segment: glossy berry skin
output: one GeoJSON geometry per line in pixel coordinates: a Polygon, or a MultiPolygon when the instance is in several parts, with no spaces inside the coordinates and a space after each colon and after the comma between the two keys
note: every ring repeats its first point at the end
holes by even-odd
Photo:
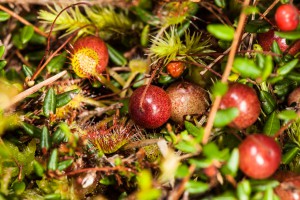
{"type": "Polygon", "coordinates": [[[234,84],[230,84],[227,92],[222,98],[220,104],[220,109],[225,109],[229,108],[234,107],[238,108],[239,112],[239,114],[228,126],[233,127],[231,128],[243,129],[248,127],[252,125],[257,119],[260,113],[260,102],[257,96],[255,90],[250,87],[246,85],[238,83],[232,83],[234,84]]]}
{"type": "Polygon", "coordinates": [[[172,84],[168,87],[166,91],[170,97],[172,106],[171,117],[172,120],[180,124],[183,124],[184,120],[184,116],[189,115],[199,115],[203,114],[206,110],[209,104],[209,100],[207,92],[201,87],[198,85],[185,81],[181,82],[176,82],[172,84]]]}
{"type": "Polygon", "coordinates": [[[184,72],[185,66],[183,62],[175,61],[168,63],[166,67],[167,71],[173,78],[177,78],[180,77],[183,72],[184,72]]]}
{"type": "Polygon", "coordinates": [[[252,134],[247,137],[239,146],[239,152],[240,156],[239,161],[239,167],[243,173],[251,178],[256,179],[264,179],[269,177],[276,171],[280,164],[281,160],[281,150],[279,146],[274,139],[270,137],[263,134],[252,134]]]}
{"type": "MultiPolygon", "coordinates": [[[[271,47],[274,40],[275,41],[278,43],[279,47],[283,53],[284,52],[288,49],[289,45],[287,43],[286,39],[282,38],[281,38],[278,36],[276,36],[274,30],[269,30],[268,32],[264,33],[259,33],[257,36],[258,43],[260,44],[264,51],[271,51],[271,47]]],[[[292,55],[294,55],[299,52],[300,48],[300,40],[299,40],[289,49],[288,53],[292,55]]]]}
{"type": "Polygon", "coordinates": [[[294,6],[291,4],[283,4],[278,7],[275,14],[275,20],[277,25],[280,30],[285,31],[291,31],[295,30],[298,26],[299,22],[299,18],[298,9],[294,6]]]}
{"type": "Polygon", "coordinates": [[[75,73],[80,77],[83,78],[89,78],[98,74],[99,74],[103,73],[106,69],[108,62],[109,57],[108,52],[108,50],[105,43],[101,38],[94,36],[86,36],[81,38],[80,38],[74,43],[73,48],[71,60],[71,64],[75,73]]]}
{"type": "Polygon", "coordinates": [[[131,118],[136,124],[141,126],[145,128],[157,128],[164,124],[170,117],[171,113],[171,101],[167,93],[161,88],[156,86],[150,85],[147,90],[144,100],[141,105],[142,97],[143,93],[147,86],[143,86],[135,90],[131,96],[129,102],[129,114],[131,118]]]}

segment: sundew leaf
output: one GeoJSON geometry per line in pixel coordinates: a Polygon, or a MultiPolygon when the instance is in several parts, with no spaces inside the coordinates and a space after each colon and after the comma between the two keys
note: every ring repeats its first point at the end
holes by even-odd
{"type": "Polygon", "coordinates": [[[274,111],[267,119],[263,128],[263,133],[267,134],[265,135],[273,136],[280,128],[280,121],[278,117],[277,118],[277,113],[274,111]]]}
{"type": "Polygon", "coordinates": [[[212,35],[218,39],[224,40],[227,41],[231,41],[233,39],[234,35],[234,28],[231,27],[227,25],[219,24],[209,24],[207,27],[207,31],[212,34],[212,35]]]}
{"type": "Polygon", "coordinates": [[[214,126],[217,127],[223,127],[227,125],[237,117],[239,113],[239,110],[237,108],[233,107],[231,108],[224,109],[222,110],[218,110],[216,114],[216,116],[214,120],[214,126]]]}
{"type": "Polygon", "coordinates": [[[239,73],[242,77],[246,78],[250,78],[255,79],[261,76],[262,71],[261,70],[255,63],[252,59],[250,59],[242,57],[236,57],[233,63],[233,70],[239,73]]]}

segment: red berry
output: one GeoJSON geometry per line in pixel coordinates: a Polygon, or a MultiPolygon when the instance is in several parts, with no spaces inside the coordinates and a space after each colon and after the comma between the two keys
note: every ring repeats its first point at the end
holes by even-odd
{"type": "Polygon", "coordinates": [[[80,77],[85,78],[89,78],[98,74],[100,74],[106,70],[106,65],[107,67],[109,57],[108,55],[108,51],[104,41],[100,38],[95,36],[88,36],[80,38],[74,43],[73,48],[73,53],[71,59],[71,64],[75,73],[80,77]]]}
{"type": "Polygon", "coordinates": [[[174,62],[169,62],[171,63],[167,64],[166,69],[167,67],[167,72],[174,78],[178,78],[184,71],[185,67],[184,63],[179,61],[172,61],[174,62]]]}
{"type": "Polygon", "coordinates": [[[279,146],[274,139],[270,137],[263,134],[253,134],[248,136],[240,145],[239,148],[240,159],[239,160],[239,166],[241,170],[248,176],[255,179],[262,179],[270,177],[277,169],[279,167],[281,160],[281,150],[279,146]]]}
{"type": "Polygon", "coordinates": [[[171,113],[171,101],[167,93],[161,88],[156,86],[150,85],[147,90],[144,98],[142,104],[141,104],[143,93],[147,86],[143,86],[135,90],[131,96],[129,102],[129,113],[133,121],[137,124],[145,128],[157,128],[164,124],[170,117],[171,113]]]}
{"type": "Polygon", "coordinates": [[[277,186],[274,190],[276,194],[280,199],[287,200],[292,200],[299,199],[300,195],[300,189],[299,191],[300,185],[300,176],[296,174],[293,175],[295,176],[288,178],[284,179],[286,180],[281,181],[280,185],[277,186]]]}
{"type": "MultiPolygon", "coordinates": [[[[261,33],[257,35],[257,39],[259,44],[260,44],[264,51],[270,51],[273,41],[276,41],[278,44],[282,52],[284,52],[289,46],[284,38],[280,38],[280,37],[275,35],[274,30],[269,30],[269,31],[265,33],[261,33]]],[[[288,53],[292,55],[294,55],[299,52],[300,48],[300,40],[299,40],[289,49],[288,53]]]]}
{"type": "Polygon", "coordinates": [[[199,115],[203,114],[206,110],[209,104],[208,101],[208,95],[206,91],[201,87],[198,85],[188,82],[184,81],[186,82],[177,82],[172,84],[168,87],[166,91],[170,97],[172,106],[171,119],[176,122],[182,124],[184,121],[184,116],[196,114],[199,115]]]}
{"type": "Polygon", "coordinates": [[[275,20],[277,25],[280,30],[285,31],[291,31],[295,30],[298,26],[299,22],[299,18],[298,9],[294,6],[291,4],[283,4],[278,7],[275,14],[275,20]]]}
{"type": "Polygon", "coordinates": [[[229,88],[227,92],[222,98],[220,104],[220,109],[226,109],[231,107],[235,107],[239,109],[239,114],[229,125],[229,126],[234,128],[243,129],[248,127],[252,125],[257,119],[260,113],[260,102],[257,96],[255,90],[250,87],[246,85],[238,83],[234,83],[229,85],[229,88]]]}

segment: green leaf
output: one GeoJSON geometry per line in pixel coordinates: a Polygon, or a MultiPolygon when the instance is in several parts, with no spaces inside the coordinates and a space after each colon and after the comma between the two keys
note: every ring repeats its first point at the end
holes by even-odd
{"type": "Polygon", "coordinates": [[[5,60],[0,60],[0,72],[3,68],[4,70],[5,65],[6,67],[7,61],[5,60]]]}
{"type": "Polygon", "coordinates": [[[212,92],[213,96],[222,96],[226,93],[228,89],[228,85],[219,81],[215,83],[212,88],[212,92]]]}
{"type": "Polygon", "coordinates": [[[192,194],[196,194],[203,193],[209,189],[209,184],[198,181],[196,181],[190,180],[190,182],[189,180],[185,186],[186,191],[192,194]]]}
{"type": "Polygon", "coordinates": [[[225,8],[226,4],[225,0],[214,0],[216,5],[221,8],[225,8]]]}
{"type": "Polygon", "coordinates": [[[38,162],[35,160],[34,159],[33,165],[34,171],[37,176],[42,177],[43,177],[44,173],[44,169],[42,165],[38,162]]]}
{"type": "Polygon", "coordinates": [[[184,140],[179,142],[174,146],[179,150],[187,153],[193,153],[197,152],[197,148],[196,148],[194,143],[189,141],[184,140]]]}
{"type": "Polygon", "coordinates": [[[267,23],[265,20],[255,19],[257,20],[252,20],[246,24],[245,31],[251,33],[255,33],[262,32],[260,31],[269,27],[268,21],[267,23]]]}
{"type": "Polygon", "coordinates": [[[239,183],[238,182],[237,189],[237,193],[238,199],[243,200],[249,200],[250,198],[251,190],[251,186],[249,180],[246,179],[244,180],[239,183]]]}
{"type": "Polygon", "coordinates": [[[43,112],[46,117],[49,117],[51,113],[52,114],[55,114],[56,110],[56,97],[55,92],[53,88],[50,88],[46,94],[45,98],[44,99],[43,112]]]}
{"type": "Polygon", "coordinates": [[[250,183],[252,191],[265,191],[270,188],[274,188],[279,185],[279,182],[276,180],[272,180],[264,179],[262,180],[250,180],[250,183]]]}
{"type": "Polygon", "coordinates": [[[47,65],[46,68],[47,66],[47,71],[51,73],[56,73],[60,72],[62,68],[65,63],[67,57],[67,53],[65,50],[64,52],[57,56],[56,56],[52,59],[51,60],[47,65]]]}
{"type": "Polygon", "coordinates": [[[235,32],[234,28],[231,27],[226,25],[220,24],[209,24],[207,27],[208,32],[212,34],[212,35],[218,39],[224,40],[227,41],[231,41],[234,37],[234,32],[235,32]]]}
{"type": "Polygon", "coordinates": [[[267,55],[265,59],[265,61],[261,76],[262,80],[264,81],[269,77],[273,70],[273,63],[272,56],[268,55],[267,55]]]}
{"type": "Polygon", "coordinates": [[[244,9],[244,13],[248,15],[251,14],[255,14],[259,13],[259,9],[255,6],[248,6],[244,9]]]}
{"type": "Polygon", "coordinates": [[[70,166],[71,166],[72,162],[73,164],[73,159],[67,159],[69,160],[65,160],[63,161],[58,163],[58,165],[57,169],[60,171],[62,171],[66,169],[70,166]]]}
{"type": "Polygon", "coordinates": [[[41,137],[41,134],[42,130],[35,126],[31,124],[25,123],[27,122],[23,122],[22,121],[21,126],[27,134],[34,137],[39,138],[41,137]]]}
{"type": "Polygon", "coordinates": [[[27,27],[26,25],[23,29],[22,27],[20,38],[21,38],[21,42],[24,44],[28,42],[32,37],[34,33],[34,30],[32,26],[27,25],[27,27]]]}
{"type": "Polygon", "coordinates": [[[8,20],[10,17],[11,16],[7,13],[3,11],[0,11],[0,22],[2,22],[8,20]]]}
{"type": "Polygon", "coordinates": [[[149,42],[149,37],[150,27],[151,26],[147,25],[143,28],[141,35],[140,42],[143,47],[147,47],[149,42]]]}
{"type": "Polygon", "coordinates": [[[289,73],[289,72],[295,68],[298,63],[299,60],[297,59],[293,59],[293,60],[278,68],[277,73],[280,75],[285,75],[289,73]]]}
{"type": "Polygon", "coordinates": [[[53,171],[57,169],[58,165],[58,151],[57,149],[53,149],[53,150],[50,156],[48,163],[48,170],[53,170],[53,171]]]}
{"type": "Polygon", "coordinates": [[[264,195],[263,200],[273,200],[273,193],[274,195],[273,190],[272,188],[268,188],[265,192],[264,195]]]}
{"type": "Polygon", "coordinates": [[[218,110],[216,114],[216,116],[214,120],[214,126],[217,127],[223,127],[227,125],[231,122],[239,115],[239,111],[238,108],[233,107],[231,108],[224,109],[222,110],[218,110]]]}
{"type": "Polygon", "coordinates": [[[264,133],[269,136],[273,136],[280,128],[280,121],[278,117],[277,116],[276,112],[274,111],[267,119],[263,128],[263,133],[264,133]]]}
{"type": "Polygon", "coordinates": [[[191,122],[185,121],[184,123],[185,127],[189,134],[190,134],[196,137],[199,137],[200,140],[202,140],[204,133],[204,132],[203,128],[199,128],[197,127],[193,124],[191,122]]]}
{"type": "Polygon", "coordinates": [[[275,31],[275,35],[280,37],[283,38],[290,40],[296,40],[300,39],[300,31],[298,30],[299,31],[287,32],[281,32],[275,31]]]}
{"type": "Polygon", "coordinates": [[[298,155],[299,151],[299,147],[297,146],[295,147],[294,147],[290,149],[288,149],[288,151],[283,154],[282,159],[282,163],[284,164],[288,164],[298,155]]]}
{"type": "Polygon", "coordinates": [[[0,59],[2,57],[5,51],[5,47],[6,46],[2,45],[0,47],[0,59]]]}
{"type": "Polygon", "coordinates": [[[297,118],[298,116],[296,112],[292,110],[285,110],[279,113],[278,114],[278,118],[284,120],[292,120],[297,118]]]}
{"type": "Polygon", "coordinates": [[[22,65],[22,70],[24,73],[26,77],[32,77],[33,74],[32,69],[25,65],[22,65]]]}
{"type": "Polygon", "coordinates": [[[232,176],[235,176],[237,173],[239,166],[239,151],[236,147],[232,152],[227,162],[226,167],[228,171],[229,169],[229,171],[232,176]]]}
{"type": "Polygon", "coordinates": [[[68,91],[63,93],[56,96],[56,108],[62,107],[63,106],[69,103],[74,97],[74,95],[78,94],[81,91],[78,89],[73,89],[75,90],[68,91]]]}
{"type": "Polygon", "coordinates": [[[13,189],[15,194],[17,195],[21,195],[25,190],[26,188],[26,184],[22,181],[20,182],[14,182],[12,186],[12,190],[13,189]]]}
{"type": "Polygon", "coordinates": [[[46,153],[50,146],[49,132],[47,127],[45,125],[42,130],[40,145],[42,150],[44,154],[46,153]]]}
{"type": "Polygon", "coordinates": [[[178,178],[182,178],[186,177],[189,173],[189,170],[187,165],[183,164],[181,165],[177,168],[175,176],[178,178]]]}
{"type": "Polygon", "coordinates": [[[261,70],[255,63],[252,59],[250,59],[242,57],[236,57],[233,64],[233,70],[239,73],[242,77],[246,78],[250,78],[255,79],[261,76],[262,71],[261,70]]]}
{"type": "Polygon", "coordinates": [[[112,62],[117,65],[123,66],[127,64],[127,61],[125,57],[119,52],[111,46],[110,45],[106,43],[106,45],[108,49],[109,56],[112,62]]]}
{"type": "Polygon", "coordinates": [[[259,96],[262,106],[263,111],[267,114],[269,114],[273,112],[277,105],[275,98],[268,92],[263,90],[260,90],[260,92],[259,96]]]}

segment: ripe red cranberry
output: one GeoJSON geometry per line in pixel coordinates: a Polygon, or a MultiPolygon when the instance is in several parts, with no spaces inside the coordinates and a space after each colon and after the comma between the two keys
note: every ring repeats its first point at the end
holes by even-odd
{"type": "Polygon", "coordinates": [[[173,78],[177,78],[181,76],[180,75],[184,72],[185,66],[183,62],[178,61],[175,61],[168,63],[166,67],[167,71],[173,78]]]}
{"type": "Polygon", "coordinates": [[[300,102],[300,87],[299,87],[295,89],[289,94],[288,99],[288,106],[290,106],[294,103],[296,103],[298,106],[300,102]]]}
{"type": "Polygon", "coordinates": [[[168,87],[166,91],[170,97],[172,106],[171,117],[172,120],[180,124],[184,123],[184,116],[196,114],[199,115],[203,114],[206,110],[209,104],[208,101],[208,95],[206,91],[201,87],[198,85],[185,81],[181,82],[176,82],[172,84],[168,87]]]}
{"type": "Polygon", "coordinates": [[[270,177],[277,169],[279,167],[281,160],[281,150],[279,146],[274,139],[270,137],[263,134],[252,134],[247,137],[239,146],[239,152],[240,156],[239,161],[239,167],[243,173],[252,178],[257,179],[262,179],[270,177]]]}
{"type": "MultiPolygon", "coordinates": [[[[279,47],[281,50],[283,52],[288,49],[289,45],[287,44],[286,39],[275,35],[274,30],[269,30],[268,32],[264,33],[259,33],[257,36],[258,43],[260,44],[264,51],[270,51],[273,41],[275,41],[278,43],[279,47]]],[[[294,55],[299,52],[300,48],[300,40],[299,40],[289,49],[288,53],[292,55],[294,55]]]]}
{"type": "Polygon", "coordinates": [[[250,87],[246,85],[238,83],[232,83],[234,84],[230,84],[227,92],[222,98],[220,104],[220,109],[225,109],[229,108],[234,107],[238,108],[239,112],[239,114],[228,126],[235,128],[242,129],[246,128],[252,125],[257,119],[260,113],[260,102],[257,96],[255,90],[250,87]]]}
{"type": "Polygon", "coordinates": [[[170,117],[171,113],[171,101],[167,93],[161,88],[156,86],[150,85],[147,90],[145,97],[141,103],[144,90],[146,89],[146,86],[143,86],[135,90],[131,96],[129,102],[129,113],[133,121],[137,124],[145,128],[157,128],[164,124],[170,117]]]}
{"type": "Polygon", "coordinates": [[[294,5],[290,4],[283,4],[278,7],[275,14],[275,20],[277,25],[280,30],[285,31],[291,31],[295,30],[298,26],[299,22],[299,15],[298,10],[294,5]]]}
{"type": "Polygon", "coordinates": [[[97,75],[103,73],[106,69],[108,62],[109,57],[108,52],[108,50],[105,43],[101,38],[94,36],[87,36],[80,38],[74,43],[72,53],[71,60],[71,64],[75,73],[80,77],[85,78],[89,78],[97,75]]]}

